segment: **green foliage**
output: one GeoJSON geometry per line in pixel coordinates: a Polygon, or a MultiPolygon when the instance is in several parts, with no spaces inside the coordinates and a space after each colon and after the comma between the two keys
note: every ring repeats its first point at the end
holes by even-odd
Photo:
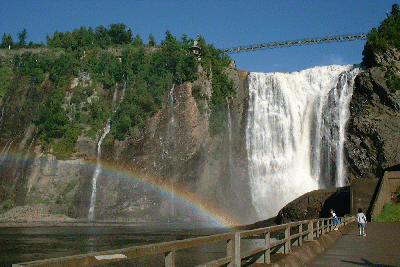
{"type": "Polygon", "coordinates": [[[135,47],[139,47],[144,46],[144,44],[140,36],[137,34],[133,40],[132,45],[135,47]]]}
{"type": "Polygon", "coordinates": [[[90,137],[95,138],[97,133],[103,129],[107,120],[111,115],[111,109],[103,98],[96,98],[98,99],[93,99],[92,102],[88,108],[89,115],[88,122],[88,123],[91,127],[90,131],[88,133],[90,137]]]}
{"type": "Polygon", "coordinates": [[[127,44],[131,42],[132,42],[132,33],[130,29],[129,28],[127,32],[125,29],[126,27],[127,26],[122,23],[119,23],[115,24],[111,24],[109,25],[110,29],[108,30],[108,34],[110,37],[111,44],[127,44]]]}
{"type": "Polygon", "coordinates": [[[2,38],[2,42],[1,43],[0,48],[6,49],[13,47],[14,43],[12,39],[12,38],[11,34],[6,35],[6,33],[4,33],[2,38]]]}
{"type": "Polygon", "coordinates": [[[120,65],[121,65],[118,59],[114,56],[110,54],[101,54],[92,67],[91,70],[95,75],[96,78],[102,83],[110,87],[111,86],[115,85],[116,82],[120,82],[122,78],[123,73],[121,71],[120,65]]]}
{"type": "Polygon", "coordinates": [[[74,189],[77,183],[76,181],[72,181],[68,183],[66,187],[62,190],[60,194],[61,196],[65,196],[67,194],[72,190],[74,189]]]}
{"type": "Polygon", "coordinates": [[[25,47],[26,43],[27,31],[28,30],[24,29],[23,30],[17,33],[18,38],[19,40],[19,44],[18,42],[19,47],[25,47]]]}
{"type": "Polygon", "coordinates": [[[78,64],[77,60],[73,57],[69,55],[64,55],[62,54],[52,62],[51,63],[50,78],[57,84],[63,83],[61,82],[64,81],[69,81],[71,76],[77,76],[79,71],[78,64]]]}
{"type": "Polygon", "coordinates": [[[43,204],[47,206],[54,204],[49,200],[39,200],[38,203],[43,204]]]}
{"type": "Polygon", "coordinates": [[[224,71],[229,66],[230,60],[227,55],[222,55],[222,50],[215,49],[213,45],[207,45],[203,37],[199,36],[198,41],[198,45],[201,49],[201,53],[202,65],[212,73],[212,94],[210,108],[211,108],[210,125],[210,130],[211,134],[217,134],[226,130],[227,125],[226,98],[231,96],[235,96],[236,92],[234,87],[234,83],[224,71]]]}
{"type": "Polygon", "coordinates": [[[82,127],[76,122],[69,120],[66,111],[62,106],[64,102],[65,93],[62,88],[55,88],[39,111],[38,116],[35,122],[38,128],[38,132],[45,148],[53,144],[54,150],[58,156],[65,157],[69,156],[74,150],[75,143],[82,131],[82,127]]]}
{"type": "Polygon", "coordinates": [[[72,33],[68,31],[64,33],[56,31],[51,38],[49,35],[46,36],[47,46],[54,48],[62,48],[68,51],[72,51],[77,50],[81,48],[96,47],[106,48],[110,45],[128,44],[132,42],[132,33],[131,29],[126,30],[126,26],[122,23],[118,23],[116,24],[110,24],[108,29],[103,26],[99,26],[95,28],[95,32],[90,26],[87,30],[86,27],[81,26],[80,29],[75,29],[72,33]]]}
{"type": "Polygon", "coordinates": [[[373,56],[374,52],[381,50],[386,50],[389,44],[399,49],[400,49],[400,15],[398,11],[398,5],[392,5],[392,11],[390,15],[385,19],[377,29],[375,27],[370,31],[368,35],[368,39],[365,45],[363,52],[363,65],[369,67],[374,66],[373,56]]]}
{"type": "Polygon", "coordinates": [[[395,91],[400,90],[400,80],[399,76],[398,76],[391,70],[390,70],[385,73],[386,83],[386,84],[388,87],[392,92],[397,92],[395,91]]]}
{"type": "Polygon", "coordinates": [[[203,100],[208,100],[208,96],[206,94],[202,93],[202,86],[199,84],[197,84],[192,87],[192,95],[195,99],[196,101],[203,100]]]}
{"type": "Polygon", "coordinates": [[[5,94],[5,93],[9,86],[12,80],[12,68],[6,65],[1,65],[0,68],[0,98],[2,98],[5,94]]]}
{"type": "Polygon", "coordinates": [[[386,203],[382,211],[374,220],[374,221],[379,222],[400,222],[400,204],[386,203]]]}
{"type": "Polygon", "coordinates": [[[399,5],[395,3],[395,4],[392,5],[392,8],[391,15],[398,15],[400,13],[400,9],[399,5]]]}
{"type": "Polygon", "coordinates": [[[396,195],[400,195],[400,187],[399,185],[396,189],[395,194],[396,195]]]}
{"type": "Polygon", "coordinates": [[[5,200],[3,203],[3,211],[6,212],[14,207],[14,201],[11,199],[7,199],[9,200],[5,200]]]}
{"type": "Polygon", "coordinates": [[[74,147],[77,140],[83,129],[78,123],[69,121],[68,122],[63,128],[64,131],[62,137],[58,140],[57,141],[54,146],[54,149],[57,155],[61,157],[68,157],[71,153],[75,152],[75,148],[74,147]]]}
{"type": "MultiPolygon", "coordinates": [[[[226,98],[235,95],[233,84],[224,71],[229,64],[229,57],[221,55],[221,51],[206,43],[203,38],[199,37],[202,62],[198,61],[195,55],[189,51],[194,41],[185,35],[178,40],[167,30],[160,46],[157,45],[152,34],[146,47],[138,34],[133,40],[131,30],[121,23],[111,24],[108,29],[100,25],[94,29],[83,26],[70,32],[54,32],[53,36],[46,35],[47,48],[45,53],[35,53],[27,52],[20,55],[16,54],[12,60],[12,67],[3,65],[0,69],[1,79],[5,79],[0,88],[0,94],[8,89],[13,75],[26,77],[22,81],[26,80],[30,85],[32,81],[37,85],[31,90],[43,90],[44,96],[34,122],[38,129],[41,143],[45,149],[53,148],[57,156],[66,157],[73,153],[77,137],[83,133],[94,139],[99,137],[108,119],[111,118],[111,131],[108,137],[122,140],[138,126],[144,123],[147,118],[155,114],[161,107],[166,94],[173,84],[180,84],[188,81],[192,82],[197,79],[199,62],[212,77],[213,91],[211,99],[201,93],[201,87],[195,85],[192,92],[196,100],[210,101],[211,113],[211,127],[213,133],[218,133],[226,129],[226,98]],[[70,88],[71,82],[80,73],[87,73],[95,85],[80,85],[70,88]],[[119,92],[115,107],[111,103],[112,96],[117,88],[119,92]],[[94,96],[96,84],[103,84],[102,90],[98,90],[94,96]],[[126,87],[124,98],[120,99],[122,86],[126,87]],[[70,98],[65,97],[68,90],[70,98]]],[[[10,43],[8,35],[3,34],[2,47],[10,43]]]]}
{"type": "Polygon", "coordinates": [[[148,42],[147,46],[151,47],[156,46],[155,37],[154,38],[153,34],[150,34],[148,38],[148,42]]]}
{"type": "Polygon", "coordinates": [[[34,82],[39,83],[43,82],[45,76],[43,70],[44,66],[43,65],[43,60],[36,54],[31,53],[33,52],[26,52],[21,55],[15,54],[13,58],[13,64],[14,62],[13,71],[15,73],[21,75],[31,76],[32,77],[34,82]]]}

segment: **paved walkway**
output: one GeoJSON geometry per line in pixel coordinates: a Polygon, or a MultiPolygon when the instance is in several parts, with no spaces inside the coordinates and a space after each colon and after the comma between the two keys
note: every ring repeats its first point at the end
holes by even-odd
{"type": "Polygon", "coordinates": [[[390,267],[400,267],[400,223],[378,223],[374,222],[366,224],[366,232],[367,236],[359,236],[358,230],[357,226],[341,237],[323,253],[315,258],[312,262],[306,265],[311,267],[326,266],[355,267],[359,266],[390,267]]]}

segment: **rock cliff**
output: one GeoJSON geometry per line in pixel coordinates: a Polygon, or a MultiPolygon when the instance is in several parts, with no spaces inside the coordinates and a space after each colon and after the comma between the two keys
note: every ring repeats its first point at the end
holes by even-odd
{"type": "Polygon", "coordinates": [[[400,89],[388,86],[388,74],[392,73],[398,77],[400,74],[400,51],[392,46],[385,50],[374,51],[374,62],[373,66],[367,69],[356,78],[353,96],[350,106],[350,111],[351,115],[348,124],[346,148],[348,158],[349,172],[356,178],[379,178],[383,176],[383,170],[400,164],[400,109],[400,89]]]}
{"type": "MultiPolygon", "coordinates": [[[[247,95],[245,83],[248,72],[236,70],[233,64],[226,72],[235,84],[236,96],[226,100],[230,109],[221,112],[229,112],[232,122],[223,133],[211,135],[209,128],[209,101],[205,99],[195,99],[192,94],[193,87],[201,88],[201,93],[210,96],[212,89],[212,80],[209,73],[200,66],[198,78],[195,82],[176,83],[171,85],[170,90],[165,96],[162,108],[144,123],[137,127],[122,141],[115,140],[106,136],[101,146],[101,174],[97,183],[95,217],[99,220],[127,220],[137,222],[164,220],[202,220],[203,212],[196,211],[196,206],[211,205],[218,213],[231,215],[231,221],[246,223],[254,221],[255,215],[251,202],[248,184],[244,129],[247,95]],[[235,165],[235,177],[241,178],[232,181],[228,154],[232,155],[235,165]]],[[[60,158],[44,148],[38,141],[38,130],[34,123],[36,110],[46,97],[45,91],[53,85],[46,79],[39,90],[29,84],[28,78],[23,86],[18,78],[14,82],[20,93],[13,92],[3,98],[1,143],[3,148],[1,155],[2,167],[0,171],[2,176],[0,189],[3,203],[12,203],[16,206],[43,204],[47,205],[50,214],[66,214],[72,218],[87,219],[93,185],[92,178],[95,171],[100,135],[91,138],[85,131],[77,140],[74,153],[67,159],[60,158]],[[19,117],[18,109],[32,108],[29,116],[19,117]],[[30,107],[24,107],[28,101],[30,107]]],[[[103,97],[112,105],[113,91],[118,92],[115,98],[122,99],[122,85],[116,85],[114,90],[105,90],[101,85],[93,86],[89,75],[82,73],[71,81],[71,87],[93,88],[94,94],[85,100],[89,103],[97,97],[103,97]]],[[[67,110],[72,107],[71,101],[73,94],[71,89],[66,95],[63,107],[67,110]]]]}

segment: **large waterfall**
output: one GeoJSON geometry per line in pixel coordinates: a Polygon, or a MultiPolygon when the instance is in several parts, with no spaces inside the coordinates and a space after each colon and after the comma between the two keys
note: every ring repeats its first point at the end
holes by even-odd
{"type": "Polygon", "coordinates": [[[348,118],[349,103],[352,95],[354,79],[360,70],[350,65],[341,66],[332,64],[332,66],[318,67],[298,72],[288,73],[250,73],[249,78],[249,107],[246,134],[246,143],[248,155],[250,184],[253,204],[260,219],[276,216],[278,211],[289,202],[299,196],[314,189],[346,185],[346,174],[343,165],[343,144],[345,137],[345,124],[348,118]]]}

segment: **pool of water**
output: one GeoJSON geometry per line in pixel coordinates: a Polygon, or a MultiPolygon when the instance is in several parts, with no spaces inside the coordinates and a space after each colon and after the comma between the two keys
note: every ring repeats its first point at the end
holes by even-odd
{"type": "MultiPolygon", "coordinates": [[[[0,266],[11,266],[12,264],[73,255],[130,247],[169,241],[178,240],[201,236],[221,233],[229,231],[227,229],[217,228],[208,228],[196,226],[192,224],[147,224],[149,225],[127,226],[73,226],[51,227],[8,227],[0,228],[0,266]]],[[[181,262],[181,266],[189,266],[188,257],[196,261],[197,257],[204,261],[204,255],[200,257],[198,251],[208,252],[211,258],[226,255],[226,245],[220,244],[216,244],[207,248],[198,247],[195,251],[182,251],[177,256],[177,261],[181,262]]],[[[143,259],[134,265],[137,266],[163,266],[163,255],[152,256],[151,259],[143,259]],[[152,265],[148,265],[150,261],[154,261],[152,265]]],[[[123,262],[111,264],[109,266],[132,266],[133,262],[127,261],[123,262]]]]}

